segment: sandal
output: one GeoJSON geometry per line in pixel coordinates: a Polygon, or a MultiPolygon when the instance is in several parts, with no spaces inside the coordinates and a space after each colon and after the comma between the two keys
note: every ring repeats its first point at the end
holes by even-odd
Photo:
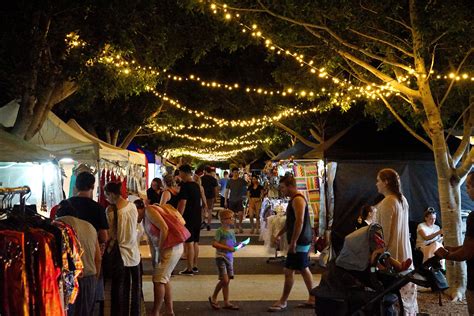
{"type": "Polygon", "coordinates": [[[231,310],[235,310],[235,311],[239,310],[239,307],[235,305],[231,304],[229,305],[221,307],[224,309],[231,310]]]}
{"type": "Polygon", "coordinates": [[[269,307],[267,311],[270,312],[282,312],[287,310],[288,308],[288,306],[286,305],[275,305],[270,307],[269,307]]]}
{"type": "Polygon", "coordinates": [[[213,301],[211,297],[209,295],[208,300],[212,309],[216,310],[220,310],[221,308],[218,303],[213,301]]]}

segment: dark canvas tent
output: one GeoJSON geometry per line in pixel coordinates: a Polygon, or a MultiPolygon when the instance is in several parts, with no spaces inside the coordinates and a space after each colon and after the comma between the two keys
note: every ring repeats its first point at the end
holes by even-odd
{"type": "MultiPolygon", "coordinates": [[[[312,149],[300,143],[294,146],[298,148],[286,152],[304,153],[303,155],[295,158],[321,158],[328,162],[337,162],[337,168],[333,187],[334,191],[334,207],[332,231],[333,235],[333,242],[336,249],[342,244],[344,236],[353,231],[360,207],[365,204],[373,205],[382,198],[377,192],[375,184],[378,171],[384,168],[393,168],[398,172],[401,178],[403,191],[410,205],[410,221],[417,223],[423,221],[423,212],[428,206],[432,206],[439,210],[439,203],[437,187],[437,175],[433,160],[433,154],[427,147],[417,140],[404,129],[396,124],[382,131],[377,131],[376,123],[363,121],[348,129],[335,141],[321,149],[312,149]]],[[[462,209],[470,210],[474,208],[474,203],[468,198],[464,185],[462,191],[462,209]]],[[[457,139],[451,138],[449,142],[454,148],[458,143],[457,139]]]]}

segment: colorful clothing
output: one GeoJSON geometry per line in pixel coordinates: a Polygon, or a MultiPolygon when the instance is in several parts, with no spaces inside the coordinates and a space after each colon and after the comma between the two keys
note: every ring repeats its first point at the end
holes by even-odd
{"type": "MultiPolygon", "coordinates": [[[[218,243],[223,244],[224,244],[230,247],[234,247],[236,245],[236,241],[235,234],[233,230],[226,230],[221,227],[220,228],[216,230],[215,239],[218,243]]],[[[216,249],[216,257],[219,258],[224,258],[230,261],[234,260],[233,259],[233,252],[221,249],[216,249]]]]}

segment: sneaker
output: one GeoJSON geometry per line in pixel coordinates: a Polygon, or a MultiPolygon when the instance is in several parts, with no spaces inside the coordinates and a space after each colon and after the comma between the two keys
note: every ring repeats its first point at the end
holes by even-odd
{"type": "Polygon", "coordinates": [[[199,273],[199,269],[197,267],[193,267],[192,269],[192,273],[199,273]]]}
{"type": "Polygon", "coordinates": [[[192,271],[190,271],[186,269],[184,270],[179,272],[179,275],[183,275],[192,276],[194,275],[194,272],[192,271]]]}
{"type": "Polygon", "coordinates": [[[206,227],[206,223],[204,222],[202,222],[200,228],[201,230],[205,228],[206,227]]]}
{"type": "Polygon", "coordinates": [[[210,225],[207,225],[207,231],[210,231],[211,229],[210,225]]]}

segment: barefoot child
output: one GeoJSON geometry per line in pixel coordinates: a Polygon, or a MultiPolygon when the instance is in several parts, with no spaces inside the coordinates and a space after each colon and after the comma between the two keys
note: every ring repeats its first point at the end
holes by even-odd
{"type": "Polygon", "coordinates": [[[234,213],[229,210],[224,210],[219,213],[219,217],[222,225],[216,232],[215,239],[213,243],[213,247],[216,248],[216,263],[219,273],[219,280],[214,291],[213,295],[209,297],[209,302],[212,308],[216,310],[221,308],[217,300],[218,294],[222,289],[224,301],[222,309],[238,310],[240,308],[234,305],[229,302],[229,286],[230,280],[234,278],[233,265],[233,252],[235,252],[236,241],[235,234],[232,228],[234,217],[234,213]]]}

